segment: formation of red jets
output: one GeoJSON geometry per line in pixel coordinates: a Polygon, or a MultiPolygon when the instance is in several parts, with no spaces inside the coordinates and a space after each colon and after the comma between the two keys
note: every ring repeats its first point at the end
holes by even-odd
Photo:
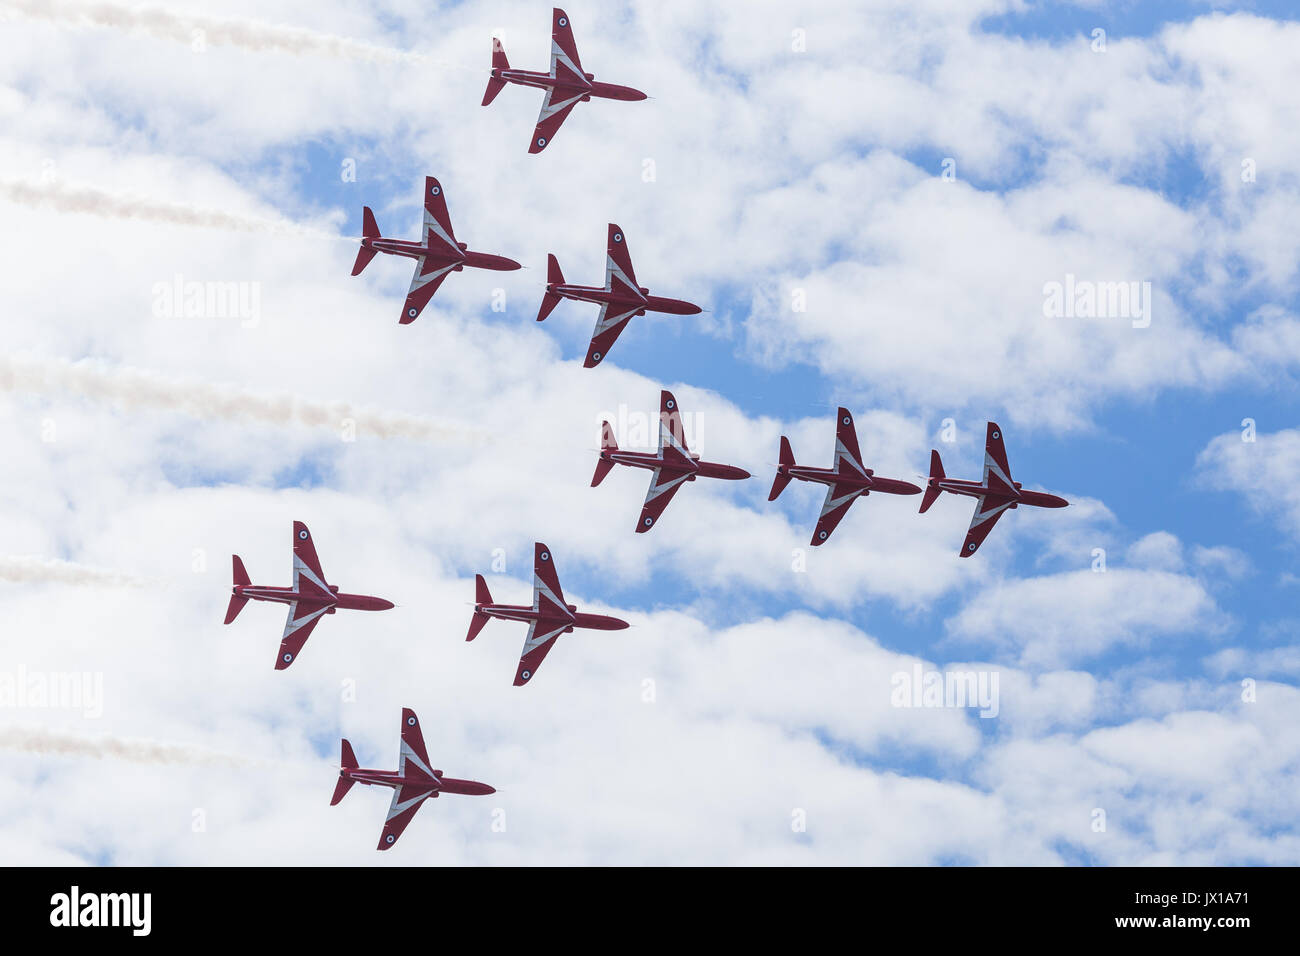
{"type": "MultiPolygon", "coordinates": [[[[1025,490],[1012,478],[999,425],[987,423],[984,469],[980,481],[948,479],[937,451],[932,451],[930,472],[924,488],[903,480],[880,477],[863,463],[851,412],[838,408],[832,464],[827,468],[797,465],[789,439],[781,436],[778,465],[768,500],[776,500],[793,479],[826,485],[826,496],[809,544],[824,544],[858,498],[874,493],[923,496],[919,512],[926,512],[943,492],[975,498],[975,512],[959,554],[972,556],[1004,512],[1022,506],[1060,508],[1068,503],[1055,495],[1025,490]]],[[[514,259],[472,251],[454,235],[443,186],[435,177],[425,177],[423,234],[417,242],[382,237],[371,208],[363,209],[363,236],[352,274],[359,275],[378,252],[414,259],[415,269],[399,322],[413,323],[449,274],[469,268],[506,271],[522,268],[514,259]]],[[[382,598],[346,593],[326,581],[308,527],[293,523],[293,575],[290,587],[253,586],[238,555],[233,557],[233,586],[225,622],[231,624],[249,600],[287,604],[288,614],[274,668],[282,671],[294,662],[320,619],[339,610],[386,610],[395,605],[382,598]]],[[[630,626],[621,619],[582,611],[565,600],[551,550],[539,541],[534,548],[533,600],[528,606],[495,603],[483,574],[476,575],[476,596],[466,640],[473,641],[492,617],[529,625],[513,681],[516,687],[529,683],[560,636],[581,629],[614,631],[630,626]]],[[[605,285],[585,286],[567,283],[554,255],[549,255],[546,290],[536,319],[543,322],[564,298],[600,306],[584,364],[587,369],[600,364],[632,317],[654,312],[681,315],[699,314],[700,307],[682,300],[653,295],[637,281],[622,228],[608,224],[605,285]]],[[[681,411],[671,391],[661,391],[659,440],[657,453],[621,450],[609,421],[602,423],[601,447],[591,485],[598,486],[617,464],[651,471],[650,484],[634,531],[650,532],[680,488],[696,479],[743,480],[751,473],[732,465],[704,461],[687,446],[681,411]]],[[[645,99],[644,92],[597,81],[581,67],[567,14],[557,7],[553,12],[551,67],[547,73],[511,69],[501,45],[494,40],[491,72],[482,105],[489,105],[509,82],[544,90],[542,108],[528,151],[535,154],[545,149],[576,104],[596,98],[631,101],[645,99]]],[[[337,804],[355,783],[390,787],[394,791],[378,849],[391,848],[423,802],[444,793],[487,795],[496,791],[484,783],[445,777],[441,770],[432,769],[415,712],[403,709],[397,771],[360,769],[349,741],[342,740],[339,777],[331,804],[337,804]]]]}

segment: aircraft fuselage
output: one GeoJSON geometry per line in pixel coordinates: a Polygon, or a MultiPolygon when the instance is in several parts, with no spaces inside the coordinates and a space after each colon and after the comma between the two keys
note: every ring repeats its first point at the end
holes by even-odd
{"type": "Polygon", "coordinates": [[[520,268],[520,263],[506,257],[469,251],[465,243],[459,243],[456,252],[441,242],[432,246],[417,242],[379,237],[366,237],[361,240],[362,248],[386,254],[416,259],[429,259],[441,265],[453,265],[455,271],[462,271],[465,267],[486,269],[496,271],[510,271],[520,268]]]}
{"type": "Polygon", "coordinates": [[[799,480],[828,485],[837,485],[850,488],[857,487],[863,496],[873,492],[901,495],[921,494],[921,488],[909,482],[875,476],[871,469],[867,469],[866,476],[855,475],[851,472],[837,472],[832,469],[792,465],[787,466],[778,466],[778,474],[799,480]]]}
{"type": "Polygon", "coordinates": [[[702,309],[695,304],[682,300],[649,295],[649,289],[641,289],[639,295],[634,296],[600,287],[594,287],[562,283],[553,283],[547,285],[547,293],[564,298],[601,305],[607,305],[619,312],[635,310],[640,316],[649,311],[669,314],[688,315],[701,313],[702,309]]]}
{"type": "Polygon", "coordinates": [[[1008,501],[1013,509],[1022,504],[1035,507],[1056,508],[1066,507],[1069,502],[1058,496],[1042,492],[1024,491],[1020,482],[1015,482],[1015,494],[1009,494],[1001,488],[995,490],[978,481],[941,478],[933,478],[929,480],[930,486],[949,493],[977,498],[985,498],[995,502],[1008,501]]]}
{"type": "Polygon", "coordinates": [[[688,473],[688,480],[693,481],[698,477],[713,478],[727,480],[739,480],[751,477],[747,471],[734,466],[702,461],[697,458],[692,458],[689,465],[679,459],[669,463],[657,454],[616,450],[600,452],[601,459],[623,465],[651,470],[659,469],[673,473],[688,473]]]}
{"type": "Polygon", "coordinates": [[[568,605],[567,616],[561,616],[551,611],[542,612],[531,606],[495,604],[476,604],[474,612],[495,618],[530,623],[537,622],[541,625],[553,625],[557,628],[563,626],[566,633],[571,632],[576,628],[602,630],[617,630],[627,628],[629,623],[617,618],[577,611],[576,606],[568,605]]]}
{"type": "Polygon", "coordinates": [[[546,90],[555,90],[555,99],[567,99],[578,96],[584,101],[590,101],[593,97],[627,101],[645,100],[646,94],[633,88],[595,81],[592,74],[587,74],[582,82],[572,78],[559,79],[549,73],[523,70],[492,68],[490,77],[504,82],[546,90]]]}
{"type": "Polygon", "coordinates": [[[377,611],[394,608],[393,603],[381,598],[371,596],[342,593],[334,586],[330,586],[333,593],[333,600],[329,601],[323,600],[317,592],[306,594],[287,587],[268,587],[252,585],[237,585],[232,588],[233,595],[253,600],[287,604],[298,603],[302,605],[329,605],[327,613],[334,613],[336,609],[377,611]]]}
{"type": "MultiPolygon", "coordinates": [[[[407,786],[422,789],[429,789],[431,779],[422,774],[417,777],[403,777],[396,771],[389,771],[360,768],[344,768],[339,771],[342,778],[366,785],[374,785],[396,788],[407,786]]],[[[433,798],[442,792],[467,795],[487,795],[495,792],[495,788],[479,782],[447,777],[440,775],[436,777],[433,798]]]]}

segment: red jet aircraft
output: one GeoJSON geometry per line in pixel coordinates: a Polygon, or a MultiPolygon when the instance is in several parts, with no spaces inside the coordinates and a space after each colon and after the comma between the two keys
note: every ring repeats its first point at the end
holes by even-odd
{"type": "Polygon", "coordinates": [[[249,599],[289,604],[288,618],[274,669],[285,669],[293,663],[321,617],[326,614],[334,614],[337,609],[377,611],[395,607],[391,602],[377,597],[340,593],[339,588],[326,583],[309,531],[304,523],[295,520],[293,527],[293,582],[290,588],[253,586],[240,558],[232,555],[234,584],[224,624],[232,623],[249,599]]]}
{"type": "Polygon", "coordinates": [[[382,851],[391,848],[426,799],[436,798],[442,793],[470,795],[487,795],[495,792],[495,788],[480,782],[444,777],[442,771],[431,768],[418,720],[412,709],[404,708],[402,712],[401,739],[398,770],[393,772],[360,768],[348,739],[341,741],[341,769],[330,805],[337,805],[355,783],[390,787],[395,791],[377,849],[382,851]]]}
{"type": "Polygon", "coordinates": [[[737,480],[751,478],[749,472],[734,466],[705,462],[688,450],[681,417],[676,400],[668,390],[662,390],[661,395],[659,449],[657,454],[621,451],[617,444],[612,427],[608,421],[602,422],[602,447],[591,485],[597,487],[616,464],[652,470],[653,475],[636,530],[640,534],[650,530],[684,482],[695,481],[697,477],[737,480]]]}
{"type": "Polygon", "coordinates": [[[793,478],[827,485],[828,489],[819,520],[810,543],[814,547],[826,541],[857,498],[875,492],[899,495],[920,494],[922,489],[909,482],[878,477],[863,465],[852,416],[846,408],[840,407],[838,411],[836,441],[832,469],[797,466],[788,438],[781,436],[779,464],[768,501],[776,499],[793,478]]]}
{"type": "Polygon", "coordinates": [[[466,640],[473,641],[491,617],[530,623],[513,686],[523,686],[534,675],[560,634],[573,632],[575,628],[603,630],[618,630],[630,627],[626,621],[607,616],[578,612],[576,606],[567,604],[560,586],[549,549],[539,541],[535,545],[534,600],[532,606],[494,604],[486,582],[482,575],[476,575],[476,603],[466,640]]]}
{"type": "Polygon", "coordinates": [[[1004,511],[1022,505],[1050,508],[1066,507],[1069,502],[1058,496],[1040,492],[1023,491],[1021,483],[1012,480],[1000,426],[990,421],[987,425],[985,462],[982,482],[947,479],[938,451],[932,450],[930,473],[920,510],[925,513],[943,492],[974,497],[977,503],[967,536],[959,553],[963,558],[974,554],[1004,511]]]}
{"type": "Polygon", "coordinates": [[[470,251],[465,243],[456,241],[450,221],[442,187],[437,179],[431,176],[425,178],[423,234],[421,242],[382,238],[374,215],[369,206],[363,208],[363,238],[352,272],[353,276],[359,275],[378,252],[416,259],[415,271],[405,302],[400,324],[408,324],[414,321],[451,271],[461,271],[466,267],[500,271],[512,271],[522,268],[520,263],[505,257],[470,251]]]}
{"type": "Polygon", "coordinates": [[[627,101],[646,100],[646,94],[632,88],[594,81],[594,75],[584,72],[577,53],[569,19],[562,9],[553,8],[552,48],[549,73],[511,69],[502,46],[494,37],[491,73],[482,103],[484,107],[491,103],[508,82],[542,89],[546,92],[529,151],[533,154],[540,153],[554,137],[561,125],[578,102],[590,101],[593,97],[627,101]]]}
{"type": "Polygon", "coordinates": [[[700,307],[686,301],[649,295],[649,289],[639,286],[630,259],[624,234],[619,226],[611,222],[608,226],[606,283],[603,288],[567,284],[555,256],[548,254],[548,285],[536,321],[543,321],[563,298],[600,304],[601,308],[583,367],[592,368],[600,363],[632,317],[645,315],[648,311],[680,315],[698,314],[702,311],[700,307]]]}

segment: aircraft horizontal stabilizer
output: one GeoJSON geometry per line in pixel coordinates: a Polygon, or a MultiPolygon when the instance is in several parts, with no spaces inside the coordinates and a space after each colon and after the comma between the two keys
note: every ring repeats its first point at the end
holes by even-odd
{"type": "MultiPolygon", "coordinates": [[[[471,623],[467,634],[466,641],[473,641],[490,619],[488,615],[482,613],[476,609],[472,616],[471,623]]],[[[477,574],[476,579],[476,604],[481,606],[493,603],[489,588],[482,574],[477,574]]]]}
{"type": "Polygon", "coordinates": [[[940,456],[937,450],[932,450],[929,480],[925,489],[919,513],[925,513],[937,499],[942,492],[936,481],[945,478],[945,473],[940,456]]]}
{"type": "MultiPolygon", "coordinates": [[[[232,555],[233,579],[234,586],[248,586],[251,581],[238,555],[232,555]]],[[[234,621],[249,599],[241,595],[232,595],[228,607],[224,623],[229,624],[234,621]]]]}
{"type": "MultiPolygon", "coordinates": [[[[779,469],[785,469],[795,465],[795,460],[788,437],[782,436],[780,442],[779,469]]],[[[769,496],[769,501],[776,500],[791,481],[791,475],[781,470],[777,471],[769,496]]]]}
{"type": "Polygon", "coordinates": [[[224,623],[229,624],[235,620],[249,599],[241,595],[232,595],[225,618],[224,623]]]}
{"type": "Polygon", "coordinates": [[[547,280],[548,284],[563,284],[565,279],[557,259],[553,254],[548,254],[548,276],[547,280]]]}
{"type": "MultiPolygon", "coordinates": [[[[341,742],[341,769],[356,769],[359,765],[349,741],[345,737],[341,742]]],[[[331,800],[331,805],[335,805],[340,802],[355,782],[352,778],[343,777],[341,773],[331,800]]]]}
{"type": "Polygon", "coordinates": [[[511,69],[509,63],[500,40],[494,37],[493,41],[492,66],[494,73],[489,79],[481,106],[486,106],[492,103],[501,90],[505,87],[506,83],[496,75],[496,71],[511,69]]]}
{"type": "MultiPolygon", "coordinates": [[[[619,450],[612,427],[608,421],[603,421],[602,426],[602,432],[601,449],[602,453],[619,450]]],[[[601,457],[597,462],[591,486],[595,487],[599,485],[614,466],[615,461],[601,457]]]]}
{"type": "MultiPolygon", "coordinates": [[[[373,239],[382,237],[372,210],[368,207],[363,207],[363,237],[367,239],[373,239]]],[[[363,245],[359,250],[351,275],[355,276],[361,273],[377,253],[375,249],[363,245]]]]}
{"type": "Polygon", "coordinates": [[[536,321],[544,321],[558,304],[561,300],[561,296],[550,291],[553,286],[564,283],[564,277],[557,260],[553,254],[548,254],[548,290],[545,294],[536,321]]]}

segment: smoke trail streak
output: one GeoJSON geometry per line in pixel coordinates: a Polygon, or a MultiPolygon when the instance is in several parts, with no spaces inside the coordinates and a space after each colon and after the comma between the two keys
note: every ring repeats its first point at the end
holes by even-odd
{"type": "Polygon", "coordinates": [[[145,739],[104,736],[91,737],[61,732],[10,727],[0,730],[0,748],[44,755],[81,756],[98,759],[111,758],[155,765],[185,765],[244,769],[256,766],[260,761],[184,745],[161,743],[145,739]]]}
{"type": "Polygon", "coordinates": [[[63,184],[57,181],[39,182],[0,179],[0,197],[31,207],[46,207],[67,213],[84,213],[103,217],[142,220],[169,224],[330,240],[358,241],[354,238],[288,221],[237,215],[220,210],[179,203],[170,203],[124,194],[111,193],[92,186],[63,184]]]}
{"type": "Polygon", "coordinates": [[[232,46],[256,52],[275,52],[318,55],[374,63],[432,62],[424,56],[334,35],[253,20],[223,19],[200,14],[175,12],[161,8],[106,2],[71,2],[56,0],[5,0],[0,7],[30,18],[67,26],[90,26],[138,32],[160,39],[182,43],[200,52],[206,44],[232,46]]]}
{"type": "Polygon", "coordinates": [[[232,387],[163,378],[152,373],[125,367],[111,368],[87,359],[74,363],[58,360],[38,360],[0,356],[0,391],[37,393],[66,392],[91,399],[115,403],[125,408],[180,411],[201,419],[224,421],[249,420],[268,424],[325,427],[383,439],[400,438],[437,443],[453,441],[478,445],[486,439],[482,432],[470,428],[405,414],[356,408],[347,402],[315,402],[291,395],[270,395],[247,392],[232,387]]]}
{"type": "Polygon", "coordinates": [[[0,556],[0,581],[16,583],[54,583],[84,586],[140,587],[151,583],[143,579],[103,569],[98,569],[60,560],[21,556],[0,556]]]}

